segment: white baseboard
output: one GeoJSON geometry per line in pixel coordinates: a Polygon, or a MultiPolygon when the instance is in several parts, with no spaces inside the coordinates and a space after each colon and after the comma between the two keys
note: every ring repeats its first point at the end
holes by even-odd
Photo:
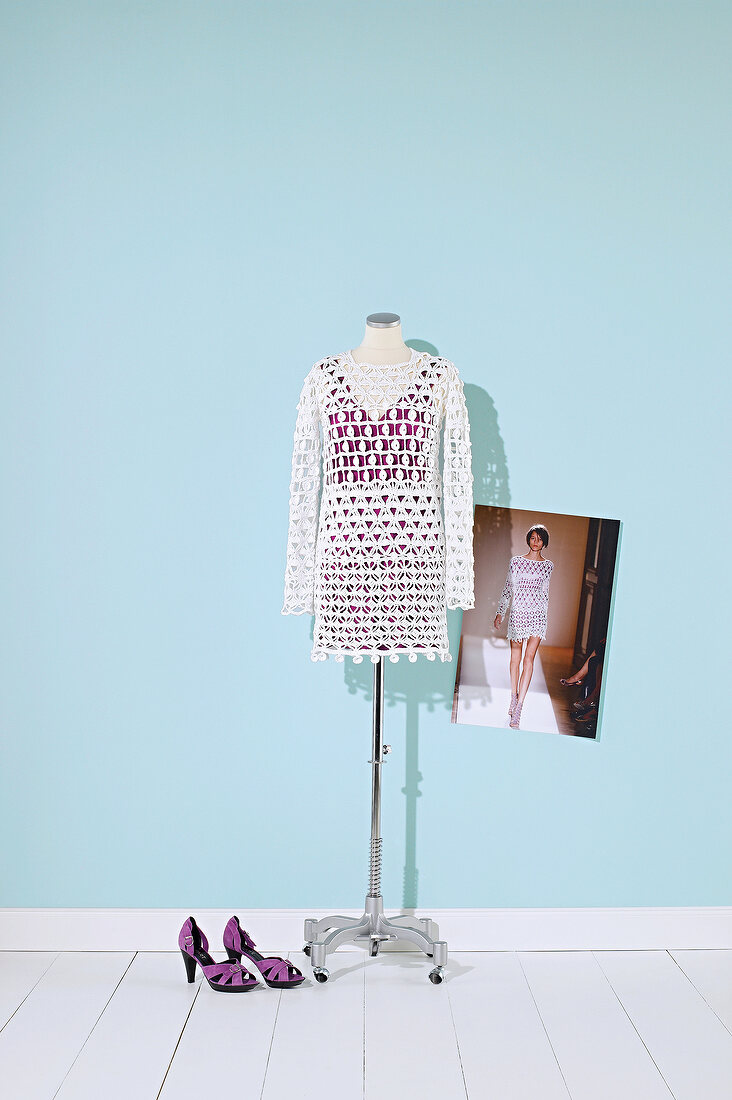
{"type": "MultiPolygon", "coordinates": [[[[439,937],[447,941],[449,951],[694,949],[713,948],[732,949],[732,906],[726,907],[659,907],[511,909],[419,909],[418,915],[430,916],[439,925],[439,937]]],[[[0,908],[0,950],[54,950],[155,951],[176,950],[179,928],[190,912],[178,909],[0,908]]],[[[292,951],[302,947],[304,918],[329,916],[329,910],[241,909],[236,912],[257,943],[268,949],[292,951]]],[[[205,909],[192,914],[206,933],[213,951],[221,950],[222,930],[231,913],[227,910],[205,909]]],[[[343,909],[338,912],[357,919],[363,910],[343,909]]],[[[385,915],[412,914],[412,910],[387,910],[385,915]]],[[[392,945],[392,949],[411,950],[406,943],[392,945]]]]}

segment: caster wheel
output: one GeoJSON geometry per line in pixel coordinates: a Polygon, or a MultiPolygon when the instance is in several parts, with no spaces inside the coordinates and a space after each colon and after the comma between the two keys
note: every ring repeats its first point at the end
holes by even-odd
{"type": "Polygon", "coordinates": [[[370,946],[370,957],[375,957],[379,955],[379,949],[380,945],[378,940],[372,940],[370,946]]]}
{"type": "Polygon", "coordinates": [[[313,974],[316,981],[321,984],[327,982],[329,976],[329,972],[326,968],[322,968],[318,967],[313,969],[313,974]]]}
{"type": "Polygon", "coordinates": [[[442,983],[444,979],[444,969],[440,966],[436,966],[429,974],[429,979],[431,983],[436,985],[442,983]]]}
{"type": "Polygon", "coordinates": [[[311,945],[310,943],[306,943],[303,948],[303,951],[305,955],[310,956],[311,952],[311,945]]]}

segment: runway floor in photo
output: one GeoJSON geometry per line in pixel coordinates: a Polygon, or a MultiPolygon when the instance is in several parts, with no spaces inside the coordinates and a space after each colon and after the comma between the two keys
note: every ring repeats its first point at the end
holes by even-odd
{"type": "MultiPolygon", "coordinates": [[[[486,638],[481,636],[463,635],[455,722],[509,729],[508,709],[511,697],[509,663],[510,645],[506,639],[486,638]]],[[[547,646],[543,642],[537,652],[531,684],[522,709],[520,729],[574,735],[582,734],[570,717],[570,705],[578,696],[578,691],[561,687],[559,680],[572,674],[572,652],[570,648],[547,646]]]]}

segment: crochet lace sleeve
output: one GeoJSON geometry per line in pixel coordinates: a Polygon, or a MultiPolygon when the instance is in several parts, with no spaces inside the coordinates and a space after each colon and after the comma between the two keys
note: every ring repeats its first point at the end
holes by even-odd
{"type": "Polygon", "coordinates": [[[473,480],[469,423],[462,382],[454,365],[449,363],[444,426],[444,452],[443,491],[446,546],[446,604],[449,609],[461,608],[466,609],[474,607],[473,511],[473,480]]]}
{"type": "Polygon", "coordinates": [[[502,619],[510,603],[511,595],[511,564],[509,564],[509,568],[507,574],[505,583],[497,609],[497,613],[502,619]]]}
{"type": "Polygon", "coordinates": [[[314,614],[315,558],[321,484],[321,445],[319,413],[312,370],[305,380],[297,407],[298,411],[294,439],[290,488],[289,517],[284,599],[282,614],[314,614]]]}
{"type": "Polygon", "coordinates": [[[542,593],[544,608],[546,609],[548,605],[550,580],[553,570],[553,563],[551,568],[547,571],[542,583],[542,593]]]}

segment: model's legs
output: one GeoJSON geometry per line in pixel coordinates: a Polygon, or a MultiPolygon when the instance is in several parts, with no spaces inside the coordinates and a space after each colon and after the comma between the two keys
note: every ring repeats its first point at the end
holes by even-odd
{"type": "Polygon", "coordinates": [[[519,704],[522,705],[524,699],[528,691],[533,672],[534,659],[540,643],[541,639],[535,635],[527,639],[518,691],[519,704]]]}
{"type": "Polygon", "coordinates": [[[522,649],[523,642],[510,640],[510,677],[512,698],[515,698],[518,694],[519,677],[522,649]]]}
{"type": "Polygon", "coordinates": [[[523,642],[521,641],[510,640],[510,670],[511,698],[508,713],[510,719],[513,719],[514,712],[518,704],[518,688],[520,672],[520,666],[523,642]]]}

